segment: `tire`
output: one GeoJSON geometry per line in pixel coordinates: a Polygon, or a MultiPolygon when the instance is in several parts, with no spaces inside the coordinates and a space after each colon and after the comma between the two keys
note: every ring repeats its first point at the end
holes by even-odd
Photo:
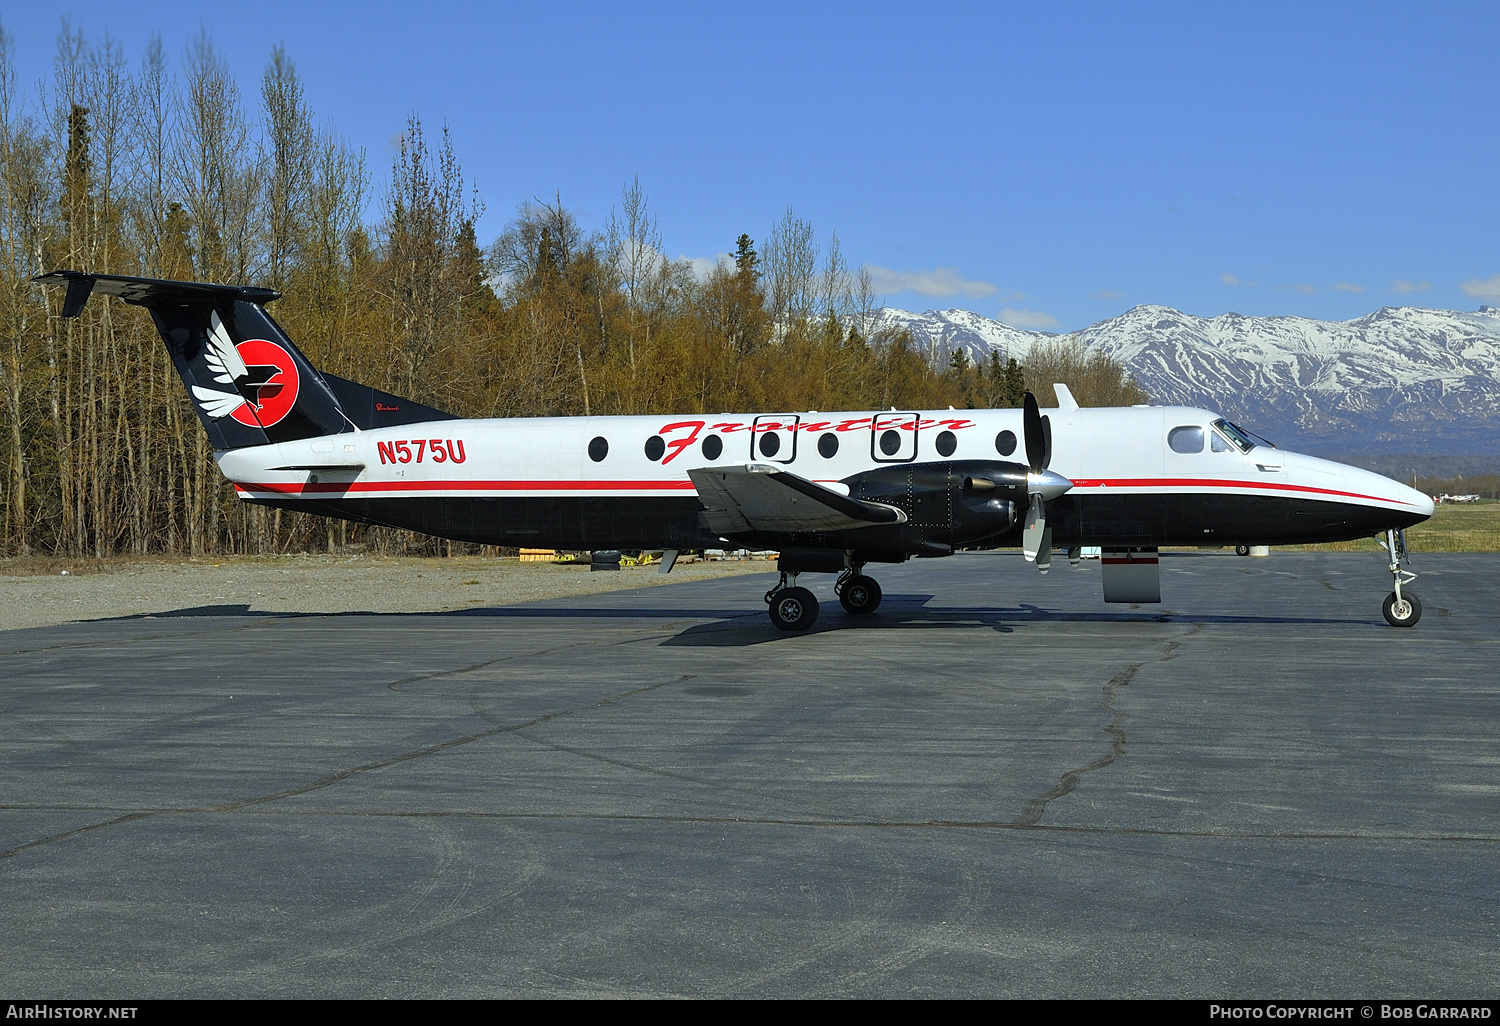
{"type": "Polygon", "coordinates": [[[782,590],[773,595],[770,605],[770,616],[773,623],[777,628],[787,631],[798,631],[808,629],[817,619],[819,608],[816,598],[808,589],[796,587],[782,590]]]}
{"type": "Polygon", "coordinates": [[[1246,557],[1250,555],[1251,551],[1251,546],[1242,544],[1235,547],[1235,553],[1239,556],[1246,557]]]}
{"type": "Polygon", "coordinates": [[[1416,595],[1409,591],[1403,591],[1402,596],[1404,609],[1397,606],[1397,595],[1393,591],[1385,600],[1382,607],[1382,612],[1387,622],[1393,627],[1410,627],[1420,620],[1422,613],[1422,606],[1416,595]]]}
{"type": "Polygon", "coordinates": [[[851,614],[862,615],[874,612],[882,601],[882,592],[877,582],[870,577],[858,575],[845,582],[839,596],[843,608],[851,614]]]}

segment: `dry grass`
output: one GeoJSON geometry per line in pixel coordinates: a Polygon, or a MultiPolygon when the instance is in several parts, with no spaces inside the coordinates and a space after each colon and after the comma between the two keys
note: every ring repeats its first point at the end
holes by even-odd
{"type": "MultiPolygon", "coordinates": [[[[1471,504],[1446,504],[1438,506],[1432,518],[1406,531],[1407,545],[1414,552],[1500,552],[1500,502],[1489,500],[1471,504]]],[[[1285,547],[1295,551],[1380,551],[1384,546],[1373,539],[1361,539],[1356,541],[1285,547]]]]}

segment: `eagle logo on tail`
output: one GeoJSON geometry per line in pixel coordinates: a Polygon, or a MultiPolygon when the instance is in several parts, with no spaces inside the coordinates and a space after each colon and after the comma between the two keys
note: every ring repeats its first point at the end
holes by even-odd
{"type": "Polygon", "coordinates": [[[253,339],[235,344],[216,310],[211,315],[204,360],[214,382],[229,386],[233,391],[192,385],[191,391],[206,416],[215,420],[228,416],[246,426],[267,428],[283,420],[294,406],[299,388],[299,377],[296,363],[286,349],[267,339],[253,339]]]}

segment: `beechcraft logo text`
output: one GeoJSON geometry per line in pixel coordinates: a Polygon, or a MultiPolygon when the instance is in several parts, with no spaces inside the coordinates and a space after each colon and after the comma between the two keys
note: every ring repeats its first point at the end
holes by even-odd
{"type": "Polygon", "coordinates": [[[275,342],[263,339],[251,339],[235,344],[215,311],[211,316],[204,361],[217,387],[192,386],[192,393],[209,418],[217,420],[226,416],[249,427],[270,427],[285,418],[296,403],[300,381],[296,364],[289,352],[275,342]]]}

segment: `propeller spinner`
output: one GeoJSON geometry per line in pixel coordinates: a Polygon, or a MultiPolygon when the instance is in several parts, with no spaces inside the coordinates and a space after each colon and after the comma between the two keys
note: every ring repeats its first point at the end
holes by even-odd
{"type": "Polygon", "coordinates": [[[1050,568],[1051,552],[1051,531],[1046,521],[1046,502],[1062,495],[1073,486],[1070,480],[1047,469],[1051,459],[1052,441],[1050,418],[1040,414],[1034,395],[1028,391],[1024,396],[1023,411],[1024,444],[1028,463],[1028,491],[1030,500],[1023,531],[1023,555],[1026,560],[1036,562],[1040,571],[1044,573],[1050,568]]]}

